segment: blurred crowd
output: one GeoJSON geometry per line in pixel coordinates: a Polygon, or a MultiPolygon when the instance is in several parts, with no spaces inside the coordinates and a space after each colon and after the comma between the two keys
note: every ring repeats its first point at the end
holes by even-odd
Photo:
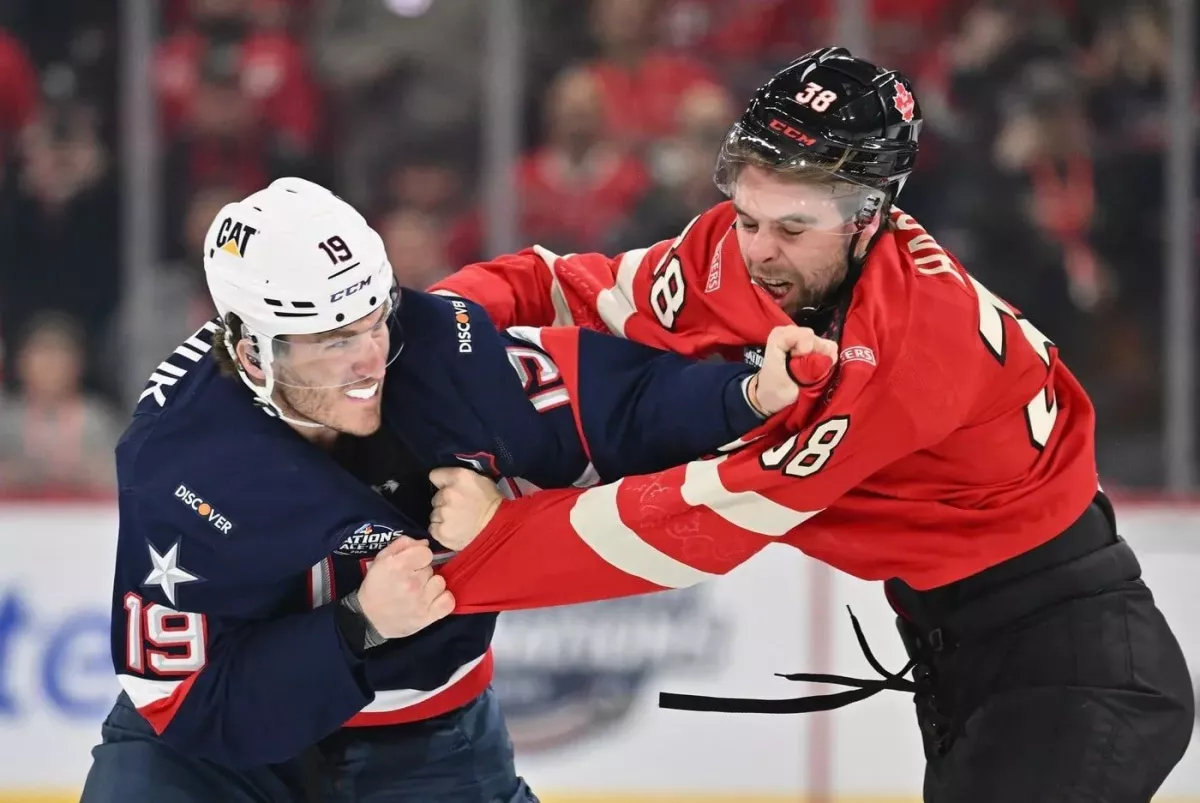
{"type": "MultiPolygon", "coordinates": [[[[122,314],[146,315],[162,338],[164,353],[212,314],[204,293],[200,245],[218,207],[283,175],[301,175],[331,186],[376,223],[401,283],[422,288],[462,264],[486,257],[480,157],[492,122],[485,118],[485,0],[161,0],[157,52],[144,69],[155,90],[161,146],[157,289],[149,310],[123,310],[118,55],[121,47],[118,0],[0,0],[0,365],[6,390],[0,405],[0,494],[103,493],[112,486],[111,450],[131,406],[118,380],[125,353],[117,324],[122,314]]],[[[1088,387],[1099,409],[1102,474],[1113,484],[1152,487],[1161,482],[1165,93],[1170,31],[1163,2],[1136,0],[865,0],[870,56],[913,76],[926,118],[919,168],[900,201],[985,284],[1035,319],[1088,387]]],[[[699,211],[721,199],[710,178],[717,146],[748,94],[777,68],[812,48],[836,42],[838,0],[521,0],[522,148],[513,176],[519,244],[539,243],[557,252],[618,251],[672,237],[699,211]]]]}

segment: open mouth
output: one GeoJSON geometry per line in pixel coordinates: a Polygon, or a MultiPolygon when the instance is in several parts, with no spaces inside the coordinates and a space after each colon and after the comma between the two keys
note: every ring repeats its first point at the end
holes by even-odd
{"type": "Polygon", "coordinates": [[[754,278],[753,282],[762,288],[776,300],[780,300],[787,296],[793,286],[792,282],[785,280],[754,278]]]}
{"type": "Polygon", "coordinates": [[[347,397],[357,400],[366,401],[373,399],[377,395],[380,385],[376,382],[364,387],[349,389],[344,392],[347,397]]]}

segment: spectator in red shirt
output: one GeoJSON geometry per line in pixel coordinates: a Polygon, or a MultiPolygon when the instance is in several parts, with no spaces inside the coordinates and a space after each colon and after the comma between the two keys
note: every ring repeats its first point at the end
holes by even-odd
{"type": "MultiPolygon", "coordinates": [[[[521,158],[516,165],[516,182],[520,208],[519,223],[520,241],[536,243],[557,252],[600,250],[612,230],[626,215],[647,187],[649,179],[642,163],[622,148],[606,132],[601,101],[594,75],[586,69],[570,69],[557,76],[545,99],[546,142],[521,158]]],[[[456,263],[475,261],[490,255],[482,254],[482,222],[478,209],[458,221],[448,234],[449,254],[456,263]]]]}
{"type": "Polygon", "coordinates": [[[601,48],[601,58],[590,63],[587,68],[597,84],[606,126],[622,145],[640,147],[650,140],[671,134],[674,129],[679,98],[689,89],[699,84],[718,83],[717,79],[703,63],[688,56],[671,53],[659,46],[655,23],[658,0],[592,0],[592,32],[601,48]]]}
{"type": "Polygon", "coordinates": [[[522,158],[518,165],[517,184],[522,207],[521,218],[522,240],[566,251],[599,249],[611,228],[622,219],[647,186],[648,178],[641,163],[621,150],[606,134],[602,124],[603,102],[594,74],[586,71],[572,70],[562,73],[552,86],[546,101],[547,140],[544,145],[522,158]]]}
{"type": "Polygon", "coordinates": [[[163,194],[165,202],[164,222],[167,228],[164,255],[170,260],[183,259],[185,237],[182,229],[193,188],[203,184],[224,183],[246,195],[267,183],[277,171],[272,169],[267,137],[255,123],[253,104],[240,89],[236,76],[226,72],[228,65],[204,64],[176,137],[169,143],[165,159],[163,194]]]}
{"type": "Polygon", "coordinates": [[[318,91],[309,74],[303,49],[284,29],[254,29],[251,24],[252,7],[240,0],[192,0],[193,24],[168,37],[159,48],[155,73],[164,126],[169,135],[177,134],[189,115],[202,81],[203,64],[208,59],[223,59],[231,64],[240,89],[252,102],[259,117],[257,121],[277,141],[277,147],[295,154],[307,153],[316,146],[320,116],[318,91]]]}

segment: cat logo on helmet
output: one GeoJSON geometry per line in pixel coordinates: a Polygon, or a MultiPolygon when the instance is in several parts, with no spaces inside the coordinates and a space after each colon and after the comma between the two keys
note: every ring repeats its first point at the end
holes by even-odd
{"type": "Polygon", "coordinates": [[[895,107],[900,113],[904,122],[912,122],[914,118],[915,100],[912,94],[903,84],[896,82],[895,87],[896,90],[894,100],[895,107]]]}
{"type": "Polygon", "coordinates": [[[253,235],[259,233],[257,229],[227,217],[222,222],[217,234],[215,244],[217,248],[234,256],[245,258],[249,243],[253,235]]]}

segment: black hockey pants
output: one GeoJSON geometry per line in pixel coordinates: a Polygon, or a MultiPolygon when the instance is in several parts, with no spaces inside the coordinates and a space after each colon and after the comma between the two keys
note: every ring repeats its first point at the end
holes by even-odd
{"type": "Polygon", "coordinates": [[[854,627],[868,660],[884,680],[857,680],[834,675],[796,674],[787,679],[853,686],[852,691],[786,700],[752,700],[662,694],[661,707],[685,710],[766,713],[798,713],[834,709],[891,689],[913,693],[926,758],[925,803],[1147,803],[1187,749],[1194,724],[1195,704],[1190,676],[1181,649],[1140,576],[1140,567],[1129,545],[1117,535],[1112,507],[1100,493],[1078,521],[1047,544],[965,580],[922,593],[896,580],[884,583],[911,660],[901,673],[887,673],[872,656],[855,619],[854,627]]]}
{"type": "Polygon", "coordinates": [[[889,600],[900,615],[898,625],[914,664],[915,704],[926,755],[924,800],[936,803],[1147,803],[1186,751],[1194,725],[1194,695],[1188,669],[1178,643],[1140,576],[1140,567],[1130,547],[1118,537],[1109,501],[1101,495],[1072,527],[1050,543],[980,574],[923,594],[895,580],[886,584],[889,600]]]}

